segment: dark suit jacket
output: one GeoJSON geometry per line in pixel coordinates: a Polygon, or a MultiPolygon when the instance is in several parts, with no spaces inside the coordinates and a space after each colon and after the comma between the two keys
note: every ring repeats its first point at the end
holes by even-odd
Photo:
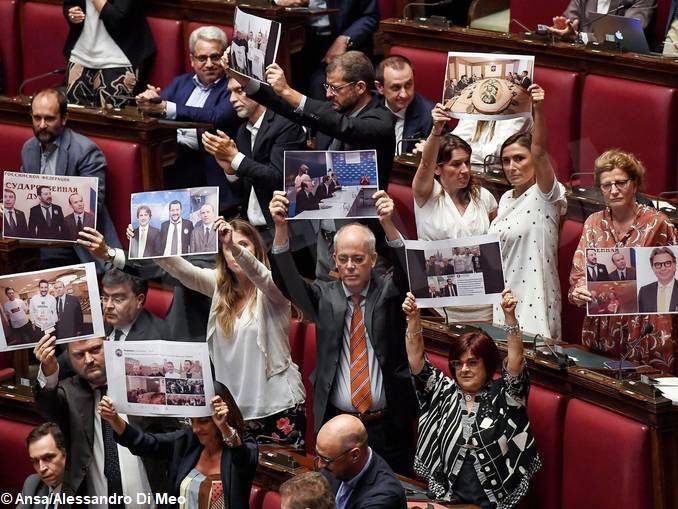
{"type": "Polygon", "coordinates": [[[17,209],[13,209],[13,213],[14,219],[16,223],[16,228],[12,228],[9,222],[9,215],[5,211],[4,218],[4,235],[14,237],[29,237],[29,233],[28,226],[26,219],[25,213],[17,209]]]}
{"type": "Polygon", "coordinates": [[[521,81],[520,85],[525,89],[527,89],[531,84],[532,83],[529,77],[526,76],[522,78],[521,81]]]}
{"type": "Polygon", "coordinates": [[[271,87],[260,86],[258,91],[251,96],[254,100],[270,108],[293,121],[317,130],[316,145],[317,150],[329,150],[334,138],[342,142],[336,150],[353,150],[376,149],[380,189],[386,189],[393,163],[393,156],[395,152],[395,134],[394,130],[395,116],[384,106],[380,103],[379,96],[374,94],[370,103],[354,118],[335,111],[329,102],[316,100],[307,97],[303,112],[298,114],[272,91],[271,87]]]}
{"type": "MultiPolygon", "coordinates": [[[[597,263],[594,267],[596,274],[594,281],[609,281],[610,279],[606,265],[597,263]]],[[[587,279],[590,275],[589,270],[590,265],[586,264],[586,269],[587,279]]]]}
{"type": "Polygon", "coordinates": [[[368,54],[372,54],[372,36],[378,26],[380,18],[379,11],[378,0],[327,0],[327,8],[339,8],[339,13],[330,16],[331,31],[334,38],[342,34],[350,37],[352,45],[350,49],[362,51],[368,54]]]}
{"type": "MultiPolygon", "coordinates": [[[[25,479],[21,494],[25,497],[49,497],[49,488],[40,478],[38,474],[32,474],[25,479]]],[[[44,509],[45,504],[41,503],[23,504],[17,504],[16,509],[44,509]]],[[[64,479],[61,491],[63,493],[72,495],[74,494],[64,479]]],[[[64,509],[70,509],[71,505],[66,503],[64,504],[59,504],[59,508],[64,509]]]]}
{"type": "Polygon", "coordinates": [[[443,297],[447,297],[456,296],[456,290],[453,285],[451,293],[447,285],[446,285],[441,288],[442,295],[443,297]]]}
{"type": "MultiPolygon", "coordinates": [[[[135,426],[127,425],[122,435],[114,435],[115,440],[125,446],[135,455],[160,457],[169,463],[168,484],[170,496],[178,496],[181,483],[198,461],[203,448],[198,439],[191,429],[185,429],[169,433],[152,434],[143,432],[135,426]]],[[[250,435],[245,435],[242,446],[231,448],[224,445],[221,457],[221,476],[225,505],[230,509],[249,509],[249,496],[258,461],[258,447],[256,442],[250,435]]]]}
{"type": "MultiPolygon", "coordinates": [[[[64,299],[63,310],[56,325],[56,337],[59,339],[75,337],[83,335],[84,321],[80,301],[78,298],[72,295],[64,295],[64,299]]],[[[58,302],[57,309],[58,311],[58,302]]]]}
{"type": "MultiPolygon", "coordinates": [[[[77,227],[75,214],[73,213],[65,216],[64,220],[66,231],[66,240],[76,240],[79,238],[78,233],[80,231],[77,227]]],[[[85,211],[83,214],[83,227],[89,227],[94,228],[95,226],[94,216],[92,213],[85,211]]]]}
{"type": "MultiPolygon", "coordinates": [[[[133,324],[125,340],[126,341],[161,340],[171,340],[173,337],[165,322],[145,309],[142,309],[133,324]]],[[[106,334],[110,334],[110,327],[106,334]]]]}
{"type": "MultiPolygon", "coordinates": [[[[434,103],[416,92],[413,99],[407,108],[405,114],[405,120],[403,130],[403,139],[408,138],[427,138],[432,128],[432,121],[431,112],[434,106],[434,103]]],[[[403,152],[409,152],[414,148],[415,143],[412,142],[408,143],[403,143],[403,152]]]]}
{"type": "MultiPolygon", "coordinates": [[[[181,253],[188,253],[189,251],[191,235],[193,228],[193,223],[187,219],[182,219],[181,229],[182,239],[182,246],[181,253]]],[[[167,242],[170,222],[169,220],[162,222],[160,232],[159,254],[163,254],[167,242]]]]}
{"type": "MultiPolygon", "coordinates": [[[[641,287],[638,294],[639,310],[642,313],[653,313],[657,312],[658,281],[641,287]]],[[[669,303],[669,312],[678,312],[678,280],[674,285],[671,297],[669,303]]]]}
{"type": "Polygon", "coordinates": [[[63,213],[61,207],[53,204],[51,208],[52,217],[50,226],[48,226],[45,218],[41,209],[41,205],[34,205],[30,210],[28,227],[30,236],[39,239],[57,239],[55,240],[65,239],[66,233],[63,213]]]}
{"type": "MultiPolygon", "coordinates": [[[[625,280],[636,280],[636,272],[634,267],[627,266],[625,270],[625,280]]],[[[610,280],[616,281],[620,281],[619,273],[617,269],[616,269],[609,274],[610,280]]]]}
{"type": "MultiPolygon", "coordinates": [[[[160,248],[161,237],[160,230],[149,225],[147,233],[146,242],[144,250],[144,257],[153,256],[158,256],[162,254],[162,250],[160,248]]],[[[130,258],[138,258],[139,238],[139,227],[134,230],[134,237],[130,240],[129,249],[130,258]]]]}
{"type": "Polygon", "coordinates": [[[247,207],[251,190],[254,190],[267,223],[272,226],[272,219],[268,209],[268,205],[272,198],[274,190],[282,189],[283,182],[284,152],[288,150],[304,150],[306,146],[306,136],[301,126],[276,113],[272,110],[267,109],[256,137],[254,147],[251,149],[251,135],[245,124],[241,125],[237,132],[236,143],[238,149],[245,157],[240,164],[237,172],[242,186],[243,203],[241,209],[241,218],[248,220],[247,207]]]}
{"type": "Polygon", "coordinates": [[[331,185],[326,187],[326,185],[321,183],[316,189],[315,193],[315,197],[318,202],[322,200],[332,196],[333,190],[332,192],[332,187],[331,185]]]}
{"type": "Polygon", "coordinates": [[[312,192],[307,194],[303,189],[296,194],[296,204],[295,215],[297,215],[304,211],[309,210],[319,210],[319,204],[317,199],[312,192]]]}
{"type": "Polygon", "coordinates": [[[198,221],[194,227],[191,235],[190,252],[193,253],[213,252],[218,250],[218,242],[216,230],[212,227],[210,230],[209,235],[205,235],[204,227],[202,221],[198,221]]]}
{"type": "MultiPolygon", "coordinates": [[[[656,0],[632,0],[630,8],[622,8],[618,11],[612,12],[617,8],[624,4],[624,0],[611,0],[608,12],[621,16],[637,18],[642,22],[643,28],[646,28],[653,17],[656,6],[656,0]]],[[[586,32],[590,32],[590,26],[581,26],[588,21],[587,13],[597,11],[597,0],[571,0],[563,15],[566,18],[580,20],[580,30],[586,32]]]]}
{"type": "MultiPolygon", "coordinates": [[[[346,504],[345,509],[405,509],[407,506],[405,490],[400,482],[395,476],[391,468],[382,457],[372,450],[372,458],[363,476],[353,490],[346,504]]],[[[341,482],[324,473],[328,479],[335,495],[341,486],[341,482]]]]}

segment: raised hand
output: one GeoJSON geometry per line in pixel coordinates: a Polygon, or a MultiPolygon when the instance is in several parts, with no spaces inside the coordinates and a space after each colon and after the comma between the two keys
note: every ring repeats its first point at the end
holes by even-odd
{"type": "Polygon", "coordinates": [[[530,94],[533,108],[538,108],[542,106],[544,102],[545,98],[545,92],[543,88],[539,85],[534,83],[528,87],[527,92],[530,94]]]}
{"type": "Polygon", "coordinates": [[[441,134],[446,124],[449,120],[449,116],[447,115],[447,111],[442,103],[437,103],[431,112],[432,116],[433,122],[432,134],[437,136],[441,134]]]}
{"type": "Polygon", "coordinates": [[[69,8],[68,13],[68,17],[70,22],[74,24],[82,24],[85,19],[85,14],[79,6],[69,8]]]}
{"type": "Polygon", "coordinates": [[[126,423],[119,415],[110,397],[108,396],[103,396],[98,406],[98,411],[102,418],[110,423],[116,434],[122,435],[126,427],[126,423]]]}
{"type": "Polygon", "coordinates": [[[221,216],[219,216],[214,223],[214,227],[220,236],[223,247],[230,250],[233,246],[233,229],[229,222],[228,222],[221,216]]]}
{"type": "Polygon", "coordinates": [[[516,298],[513,296],[512,292],[509,288],[505,288],[502,293],[502,299],[500,304],[506,318],[512,317],[515,322],[515,310],[518,302],[516,298]]]}
{"type": "Polygon", "coordinates": [[[273,89],[277,95],[282,95],[290,89],[283,70],[277,63],[272,63],[266,67],[265,76],[266,81],[273,89]]]}
{"type": "Polygon", "coordinates": [[[33,352],[37,360],[40,362],[42,371],[45,376],[49,376],[55,373],[58,368],[58,364],[55,352],[56,346],[56,337],[45,334],[39,341],[34,348],[33,352]]]}
{"type": "Polygon", "coordinates": [[[269,210],[275,224],[278,225],[282,225],[286,224],[288,211],[289,201],[286,197],[286,192],[277,190],[279,191],[274,191],[273,197],[269,205],[269,210]]]}
{"type": "Polygon", "coordinates": [[[90,227],[84,227],[78,234],[79,237],[76,242],[87,249],[93,256],[101,260],[105,260],[108,259],[108,251],[109,247],[106,243],[103,235],[95,229],[90,227]]]}
{"type": "Polygon", "coordinates": [[[414,296],[411,292],[407,292],[406,297],[402,305],[403,311],[409,320],[419,318],[420,312],[418,307],[414,296]]]}

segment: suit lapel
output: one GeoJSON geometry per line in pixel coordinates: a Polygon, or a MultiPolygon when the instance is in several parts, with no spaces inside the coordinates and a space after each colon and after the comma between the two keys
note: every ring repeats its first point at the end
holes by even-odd
{"type": "Polygon", "coordinates": [[[343,337],[344,325],[348,304],[341,282],[337,282],[334,287],[335,294],[335,298],[329,300],[332,304],[332,323],[341,325],[337,329],[337,334],[335,344],[337,348],[337,353],[335,357],[337,360],[343,344],[343,337]]]}
{"type": "Polygon", "coordinates": [[[79,413],[87,441],[87,450],[91,451],[93,446],[94,424],[94,392],[85,379],[78,377],[79,384],[76,391],[72,395],[72,401],[68,403],[73,408],[77,408],[79,413]]]}
{"type": "Polygon", "coordinates": [[[69,159],[68,157],[72,138],[72,132],[67,127],[61,136],[57,162],[55,169],[55,175],[70,175],[70,169],[68,165],[69,159]]]}
{"type": "Polygon", "coordinates": [[[366,329],[370,342],[372,345],[375,353],[381,364],[382,353],[380,343],[373,332],[373,318],[375,307],[377,303],[379,295],[382,289],[380,282],[375,278],[371,278],[370,285],[366,300],[364,321],[366,329]]]}

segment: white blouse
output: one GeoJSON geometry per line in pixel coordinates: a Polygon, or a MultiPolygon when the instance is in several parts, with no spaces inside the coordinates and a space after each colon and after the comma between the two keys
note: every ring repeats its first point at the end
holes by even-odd
{"type": "Polygon", "coordinates": [[[471,164],[483,164],[486,156],[491,154],[499,157],[501,147],[506,139],[519,132],[524,132],[530,130],[532,126],[532,116],[512,119],[494,121],[495,123],[494,130],[491,137],[489,128],[484,130],[480,135],[478,141],[472,141],[477,125],[477,121],[473,120],[460,120],[452,132],[467,142],[472,147],[471,164]]]}

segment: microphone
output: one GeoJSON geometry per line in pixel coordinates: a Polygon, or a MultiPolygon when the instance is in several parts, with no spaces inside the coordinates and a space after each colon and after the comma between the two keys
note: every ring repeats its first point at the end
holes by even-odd
{"type": "Polygon", "coordinates": [[[23,81],[20,85],[18,95],[21,96],[23,95],[22,92],[25,86],[30,83],[53,75],[65,74],[68,68],[65,67],[61,67],[52,70],[48,72],[37,75],[29,78],[23,81]]]}
{"type": "MultiPolygon", "coordinates": [[[[623,344],[622,347],[622,354],[619,361],[618,371],[617,376],[620,381],[623,379],[622,372],[622,366],[624,361],[626,361],[633,351],[633,350],[647,335],[651,334],[654,330],[654,326],[650,323],[646,323],[639,337],[629,344],[628,348],[626,353],[623,353],[623,344]]],[[[624,330],[628,330],[628,325],[626,325],[624,330]]]]}
{"type": "Polygon", "coordinates": [[[454,0],[442,0],[433,3],[421,2],[413,2],[406,4],[403,10],[403,19],[410,19],[407,15],[407,9],[415,6],[434,7],[440,7],[452,5],[454,2],[454,0]]]}
{"type": "Polygon", "coordinates": [[[517,24],[520,28],[524,29],[526,32],[531,33],[532,31],[532,30],[518,20],[514,18],[511,18],[510,22],[513,23],[517,24]]]}
{"type": "Polygon", "coordinates": [[[557,363],[558,367],[561,371],[565,371],[571,365],[575,365],[575,363],[571,360],[567,354],[561,353],[556,351],[542,335],[538,333],[534,337],[534,351],[537,352],[542,353],[537,350],[537,339],[541,338],[545,347],[549,350],[549,354],[553,356],[557,363]]]}
{"type": "Polygon", "coordinates": [[[594,17],[583,24],[579,28],[579,32],[583,31],[584,27],[588,27],[597,21],[609,15],[617,14],[616,13],[623,9],[625,10],[629,8],[634,4],[633,0],[623,0],[621,4],[614,9],[605,13],[601,14],[598,16],[594,17]]]}

